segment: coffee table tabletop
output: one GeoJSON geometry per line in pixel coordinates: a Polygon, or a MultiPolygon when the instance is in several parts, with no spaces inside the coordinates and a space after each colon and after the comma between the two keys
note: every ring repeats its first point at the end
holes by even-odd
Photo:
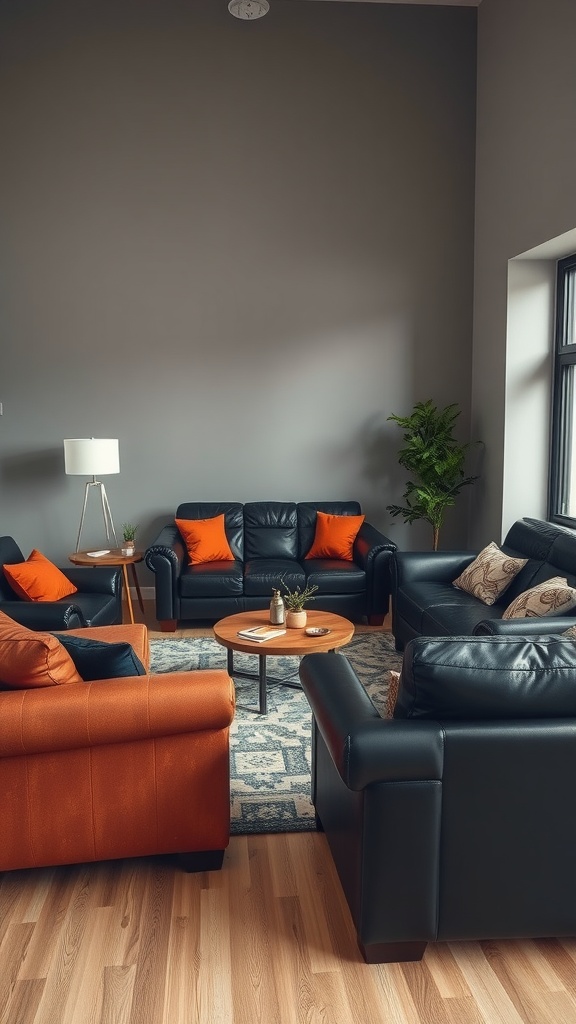
{"type": "Polygon", "coordinates": [[[333,651],[348,643],[354,635],[354,624],[343,617],[334,613],[312,610],[307,610],[307,627],[286,629],[285,634],[261,643],[239,637],[237,631],[260,625],[270,625],[267,609],[237,613],[222,619],[213,626],[215,639],[228,650],[228,673],[233,676],[233,651],[259,655],[259,712],[265,715],[267,686],[266,661],[267,656],[289,655],[302,656],[309,653],[333,651]],[[308,636],[304,630],[310,627],[327,628],[330,632],[322,636],[308,636]]]}

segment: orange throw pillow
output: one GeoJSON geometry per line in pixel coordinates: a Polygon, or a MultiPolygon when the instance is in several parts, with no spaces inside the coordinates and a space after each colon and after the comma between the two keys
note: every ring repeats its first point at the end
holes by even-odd
{"type": "Polygon", "coordinates": [[[309,559],[336,559],[353,561],[353,544],[365,518],[365,515],[352,516],[327,514],[318,510],[316,524],[315,537],[311,548],[305,557],[309,559]]]}
{"type": "Polygon", "coordinates": [[[77,592],[77,587],[51,562],[40,552],[34,549],[25,563],[5,564],[3,568],[4,574],[17,594],[25,600],[51,602],[71,595],[77,592]]]}
{"type": "Polygon", "coordinates": [[[235,561],[229,545],[224,526],[224,513],[213,518],[198,520],[189,520],[175,519],[175,523],[183,538],[187,548],[190,564],[197,564],[218,561],[235,561]]]}
{"type": "Polygon", "coordinates": [[[49,633],[36,632],[25,628],[0,611],[0,682],[3,686],[13,689],[24,689],[76,683],[82,683],[82,678],[78,673],[71,657],[55,636],[49,633]]]}

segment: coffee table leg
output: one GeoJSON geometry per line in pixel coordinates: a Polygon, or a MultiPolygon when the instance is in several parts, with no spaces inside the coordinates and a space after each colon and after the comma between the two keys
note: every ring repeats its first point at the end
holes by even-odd
{"type": "MultiPolygon", "coordinates": [[[[263,714],[267,714],[267,688],[266,659],[266,655],[258,655],[259,659],[259,670],[258,674],[259,686],[259,702],[258,713],[263,714]]],[[[232,649],[227,649],[227,670],[228,674],[232,679],[234,676],[234,668],[233,659],[234,653],[232,649]]],[[[237,671],[236,675],[254,680],[256,678],[254,674],[241,671],[237,671]]]]}
{"type": "Polygon", "coordinates": [[[267,690],[266,667],[266,656],[262,653],[259,657],[259,714],[266,714],[267,710],[267,690]]]}

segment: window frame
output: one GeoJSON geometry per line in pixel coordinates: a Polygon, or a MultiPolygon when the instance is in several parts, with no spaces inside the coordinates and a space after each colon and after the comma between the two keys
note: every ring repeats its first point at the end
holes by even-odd
{"type": "Polygon", "coordinates": [[[549,480],[548,521],[576,529],[576,515],[571,516],[560,510],[567,497],[566,482],[569,477],[569,465],[571,453],[567,438],[574,437],[574,419],[576,415],[576,369],[571,381],[565,371],[566,367],[576,366],[576,252],[557,261],[556,304],[554,339],[552,405],[552,420],[549,480]],[[570,395],[565,394],[569,387],[570,395]]]}

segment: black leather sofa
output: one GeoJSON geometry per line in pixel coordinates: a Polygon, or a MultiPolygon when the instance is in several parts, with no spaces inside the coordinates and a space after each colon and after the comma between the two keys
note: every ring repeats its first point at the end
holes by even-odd
{"type": "Polygon", "coordinates": [[[79,590],[70,596],[53,602],[24,600],[12,588],[1,568],[5,564],[17,564],[26,560],[15,540],[10,536],[2,536],[0,540],[0,610],[22,625],[35,630],[60,630],[120,624],[122,620],[122,572],[120,568],[101,566],[60,568],[62,572],[79,590]]]}
{"type": "MultiPolygon", "coordinates": [[[[570,585],[576,586],[576,532],[541,520],[525,518],[514,523],[500,546],[507,554],[529,559],[498,601],[489,606],[451,584],[477,556],[478,551],[414,552],[396,551],[392,564],[392,626],[397,650],[402,650],[410,639],[419,636],[489,635],[499,634],[520,635],[527,633],[527,619],[502,620],[502,614],[515,597],[544,580],[557,576],[566,577],[570,585]]],[[[561,633],[576,622],[576,615],[569,612],[563,616],[529,619],[529,633],[561,633]]]]}
{"type": "Polygon", "coordinates": [[[357,622],[367,619],[371,624],[381,624],[388,610],[390,590],[390,559],[397,545],[365,521],[362,525],[354,544],[353,561],[305,559],[314,539],[317,510],[333,515],[361,515],[360,505],[354,501],[304,502],[257,501],[248,503],[230,502],[186,502],[177,508],[175,519],[209,519],[224,514],[225,530],[235,561],[189,565],[186,548],[174,520],[165,525],[157,539],[146,551],[145,562],[155,575],[156,616],[165,631],[175,630],[178,620],[215,620],[242,611],[268,608],[274,588],[282,577],[288,589],[303,588],[307,582],[318,586],[311,608],[338,613],[357,622]]]}
{"type": "Polygon", "coordinates": [[[381,718],[343,654],[313,654],[302,658],[299,676],[313,712],[313,763],[312,796],[320,826],[324,829],[354,923],[361,952],[369,963],[420,959],[428,942],[572,936],[576,933],[576,815],[572,814],[576,765],[576,644],[555,635],[534,639],[490,636],[446,639],[419,638],[407,644],[394,720],[381,718]]]}

